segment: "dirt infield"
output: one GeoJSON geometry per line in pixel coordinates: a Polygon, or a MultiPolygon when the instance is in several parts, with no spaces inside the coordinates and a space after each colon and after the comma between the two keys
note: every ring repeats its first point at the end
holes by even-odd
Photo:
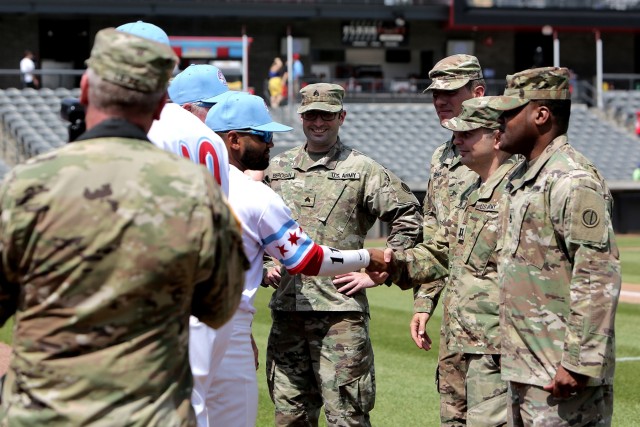
{"type": "Polygon", "coordinates": [[[622,286],[620,298],[620,302],[624,302],[640,304],[640,285],[636,284],[631,284],[623,283],[622,286]]]}

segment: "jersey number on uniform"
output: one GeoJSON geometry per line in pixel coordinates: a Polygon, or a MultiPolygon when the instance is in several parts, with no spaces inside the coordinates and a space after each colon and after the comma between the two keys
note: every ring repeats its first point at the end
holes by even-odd
{"type": "Polygon", "coordinates": [[[219,185],[221,184],[220,167],[219,157],[212,142],[205,137],[199,140],[197,146],[197,158],[194,158],[193,153],[191,153],[190,147],[180,140],[179,146],[180,152],[182,156],[191,160],[196,163],[203,165],[211,172],[219,185]]]}

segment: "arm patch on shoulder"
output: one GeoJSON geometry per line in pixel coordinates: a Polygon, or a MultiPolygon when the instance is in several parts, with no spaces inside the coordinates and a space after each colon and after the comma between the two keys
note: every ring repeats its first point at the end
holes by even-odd
{"type": "Polygon", "coordinates": [[[579,187],[574,189],[572,199],[570,231],[570,236],[571,240],[595,243],[599,244],[603,243],[607,232],[606,207],[606,203],[604,197],[600,194],[592,189],[587,187],[579,187]]]}

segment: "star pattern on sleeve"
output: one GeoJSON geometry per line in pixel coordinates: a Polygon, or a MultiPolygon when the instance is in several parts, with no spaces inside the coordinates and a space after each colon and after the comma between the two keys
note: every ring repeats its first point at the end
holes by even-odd
{"type": "Polygon", "coordinates": [[[292,232],[294,233],[289,233],[289,237],[288,240],[291,244],[292,245],[297,245],[297,243],[300,238],[296,233],[297,232],[292,232]]]}
{"type": "Polygon", "coordinates": [[[285,245],[284,244],[282,245],[278,245],[276,246],[277,248],[280,252],[283,257],[284,257],[285,253],[289,252],[287,251],[289,250],[285,249],[285,245]]]}

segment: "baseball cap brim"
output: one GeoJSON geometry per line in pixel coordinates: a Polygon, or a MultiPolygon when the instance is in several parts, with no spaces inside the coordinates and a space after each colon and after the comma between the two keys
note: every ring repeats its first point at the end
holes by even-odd
{"type": "Polygon", "coordinates": [[[297,110],[297,113],[301,114],[307,111],[315,110],[331,112],[338,112],[343,109],[343,105],[331,105],[324,102],[313,102],[304,106],[300,106],[297,110]]]}
{"type": "Polygon", "coordinates": [[[509,96],[495,96],[487,103],[488,107],[501,111],[507,111],[515,109],[523,106],[530,102],[530,100],[522,98],[509,96]]]}
{"type": "Polygon", "coordinates": [[[473,122],[469,122],[456,117],[443,121],[442,126],[452,131],[468,131],[478,129],[484,126],[479,123],[473,122]]]}
{"type": "Polygon", "coordinates": [[[456,90],[466,85],[470,80],[469,78],[461,78],[457,79],[434,79],[430,85],[422,92],[425,93],[432,90],[442,90],[451,91],[456,90]]]}
{"type": "Polygon", "coordinates": [[[275,132],[287,132],[292,130],[293,128],[277,122],[271,122],[266,124],[257,126],[250,126],[249,129],[260,131],[275,132]]]}
{"type": "Polygon", "coordinates": [[[202,98],[201,102],[215,104],[221,102],[227,98],[228,97],[234,94],[235,90],[229,90],[227,91],[212,97],[203,99],[202,98]]]}

